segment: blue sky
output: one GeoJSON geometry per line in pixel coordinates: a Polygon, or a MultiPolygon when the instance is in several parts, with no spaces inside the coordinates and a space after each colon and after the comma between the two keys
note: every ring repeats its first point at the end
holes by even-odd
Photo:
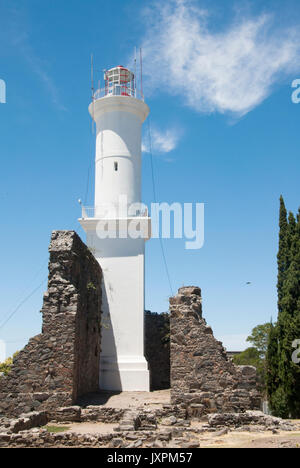
{"type": "MultiPolygon", "coordinates": [[[[90,100],[90,54],[94,52],[97,79],[103,78],[100,70],[120,64],[132,66],[134,46],[144,48],[144,91],[151,113],[155,174],[159,202],[205,202],[205,245],[200,251],[184,250],[184,240],[165,240],[164,245],[173,288],[193,284],[202,287],[204,316],[215,332],[228,348],[243,348],[244,339],[255,325],[276,317],[276,260],[278,229],[278,198],[283,193],[288,209],[297,211],[299,203],[299,140],[300,105],[291,103],[292,81],[300,76],[300,6],[298,0],[206,1],[165,1],[162,8],[156,2],[135,0],[108,2],[92,0],[51,0],[0,0],[0,78],[7,84],[7,104],[0,104],[0,193],[1,205],[0,284],[1,291],[0,324],[4,321],[32,290],[39,288],[0,331],[0,338],[8,342],[8,355],[24,346],[29,337],[40,332],[42,295],[46,288],[48,248],[51,231],[55,229],[76,229],[84,240],[84,234],[77,221],[80,211],[77,201],[80,197],[90,206],[93,202],[93,179],[94,137],[87,108],[90,100]]],[[[146,265],[146,308],[160,312],[167,310],[170,292],[158,240],[153,239],[147,244],[146,265]]],[[[143,156],[143,199],[148,205],[153,199],[150,158],[146,151],[143,156]]],[[[147,150],[147,132],[143,143],[147,150]]]]}

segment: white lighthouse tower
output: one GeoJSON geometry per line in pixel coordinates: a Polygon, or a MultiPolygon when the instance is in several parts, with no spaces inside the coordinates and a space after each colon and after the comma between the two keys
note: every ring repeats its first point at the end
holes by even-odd
{"type": "Polygon", "coordinates": [[[149,374],[148,367],[144,354],[144,264],[145,242],[150,237],[151,221],[146,210],[141,203],[141,135],[142,125],[150,110],[143,100],[136,97],[135,77],[133,73],[124,67],[119,66],[105,72],[105,89],[95,92],[89,111],[96,124],[95,193],[95,205],[91,208],[83,208],[80,222],[87,235],[87,243],[102,267],[104,280],[103,285],[102,346],[100,368],[100,390],[149,391],[149,374]]]}

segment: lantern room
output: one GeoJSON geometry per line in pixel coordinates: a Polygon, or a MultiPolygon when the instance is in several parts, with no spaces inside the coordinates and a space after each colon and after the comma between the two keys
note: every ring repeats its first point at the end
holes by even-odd
{"type": "Polygon", "coordinates": [[[105,84],[105,96],[111,96],[109,95],[120,96],[130,96],[135,97],[135,78],[134,73],[127,69],[122,66],[117,66],[105,72],[104,76],[105,84]]]}

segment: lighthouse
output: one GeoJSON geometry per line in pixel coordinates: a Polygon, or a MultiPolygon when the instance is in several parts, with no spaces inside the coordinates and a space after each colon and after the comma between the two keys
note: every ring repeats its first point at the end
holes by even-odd
{"type": "Polygon", "coordinates": [[[148,365],[144,355],[144,272],[145,242],[151,237],[151,221],[146,208],[141,202],[141,143],[142,125],[149,113],[149,108],[142,98],[137,97],[135,74],[121,65],[105,72],[105,89],[94,92],[92,101],[89,106],[89,112],[96,125],[95,178],[95,198],[93,207],[82,207],[82,216],[79,220],[86,233],[87,244],[100,264],[103,272],[102,309],[102,330],[99,386],[101,390],[122,391],[149,391],[149,374],[148,365]]]}

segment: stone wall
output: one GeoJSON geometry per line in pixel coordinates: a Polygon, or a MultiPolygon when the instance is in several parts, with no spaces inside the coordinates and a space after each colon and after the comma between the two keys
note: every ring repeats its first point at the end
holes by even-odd
{"type": "Polygon", "coordinates": [[[146,310],[145,315],[145,356],[148,362],[150,373],[150,385],[151,391],[156,390],[166,389],[170,388],[170,317],[168,313],[157,314],[146,310]]]}
{"type": "Polygon", "coordinates": [[[250,366],[235,366],[228,357],[221,343],[214,338],[212,330],[202,317],[201,290],[197,287],[184,287],[179,289],[178,294],[170,299],[171,359],[171,400],[173,404],[186,404],[190,415],[199,416],[203,414],[217,412],[242,412],[247,410],[260,408],[260,400],[256,385],[256,369],[250,366]]]}
{"type": "Polygon", "coordinates": [[[100,339],[101,333],[101,288],[102,274],[100,266],[91,253],[74,231],[53,231],[49,248],[50,256],[49,267],[48,290],[44,296],[42,311],[43,317],[42,333],[31,339],[15,360],[11,371],[7,377],[0,377],[0,415],[16,416],[24,412],[66,406],[74,403],[80,395],[90,392],[97,391],[99,386],[100,339]]]}
{"type": "MultiPolygon", "coordinates": [[[[279,431],[296,432],[300,430],[297,421],[292,422],[266,415],[259,411],[247,411],[243,413],[209,414],[206,422],[196,426],[186,419],[186,411],[176,406],[164,405],[160,408],[148,408],[143,405],[142,407],[127,409],[94,406],[89,409],[83,409],[77,406],[62,408],[52,411],[34,412],[22,415],[16,419],[0,418],[0,448],[26,447],[30,448],[79,447],[136,448],[197,448],[201,439],[215,445],[220,444],[220,436],[225,436],[228,432],[238,430],[242,432],[248,431],[252,433],[268,431],[276,435],[279,431]],[[89,433],[77,433],[72,430],[72,423],[77,422],[87,422],[89,421],[107,423],[106,430],[100,427],[98,432],[94,429],[89,433]],[[60,433],[49,432],[44,426],[55,426],[58,423],[65,426],[65,431],[60,433]]],[[[294,436],[295,441],[291,448],[297,448],[297,440],[294,436]]]]}

